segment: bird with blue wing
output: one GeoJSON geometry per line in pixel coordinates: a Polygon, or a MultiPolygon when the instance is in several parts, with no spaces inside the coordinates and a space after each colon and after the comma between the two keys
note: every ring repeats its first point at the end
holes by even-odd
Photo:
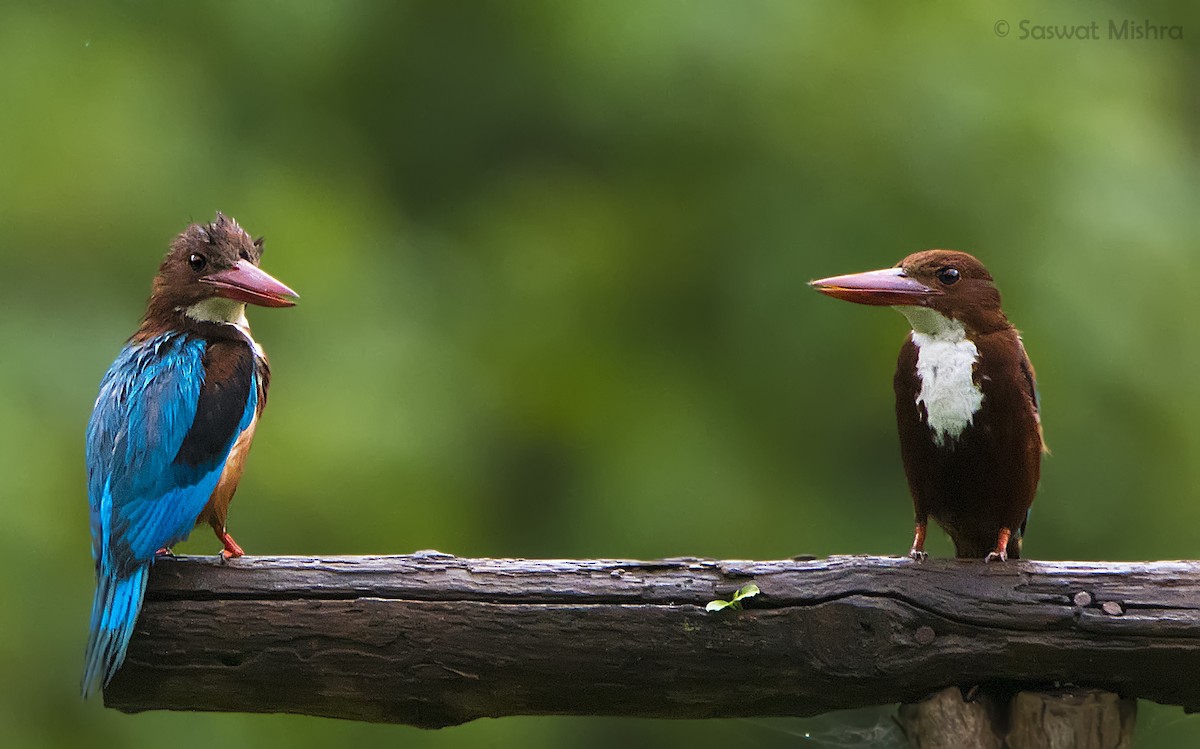
{"type": "Polygon", "coordinates": [[[245,312],[247,303],[269,307],[291,307],[299,295],[260,269],[262,239],[252,239],[234,220],[219,213],[213,223],[191,225],[174,240],[156,275],[143,321],[104,376],[86,434],[86,458],[91,532],[96,584],[82,686],[85,697],[106,686],[124,660],[144,596],[149,570],[156,557],[186,538],[194,526],[207,521],[222,544],[221,556],[227,560],[244,553],[226,529],[227,514],[266,399],[271,374],[267,357],[251,335],[245,312]]]}

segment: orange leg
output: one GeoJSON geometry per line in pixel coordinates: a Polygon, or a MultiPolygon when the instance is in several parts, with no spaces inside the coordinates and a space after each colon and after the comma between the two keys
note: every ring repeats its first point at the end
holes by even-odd
{"type": "Polygon", "coordinates": [[[245,552],[227,532],[221,532],[216,535],[222,542],[224,547],[220,553],[221,558],[226,560],[243,556],[245,552]]]}
{"type": "Polygon", "coordinates": [[[917,561],[922,561],[928,557],[928,554],[924,551],[924,547],[926,535],[927,521],[917,521],[915,524],[913,543],[909,553],[909,557],[917,561]]]}
{"type": "Polygon", "coordinates": [[[997,561],[1006,562],[1008,558],[1007,553],[1007,548],[1011,535],[1011,530],[1003,526],[998,533],[997,542],[994,550],[987,555],[984,559],[985,563],[993,561],[997,561]]]}

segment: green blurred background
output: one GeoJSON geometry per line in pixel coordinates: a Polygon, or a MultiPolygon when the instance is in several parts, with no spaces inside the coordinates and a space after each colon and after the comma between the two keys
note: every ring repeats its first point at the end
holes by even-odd
{"type": "MultiPolygon", "coordinates": [[[[513,717],[434,732],[289,716],[113,713],[76,695],[92,587],[83,467],[83,432],[100,377],[138,320],[156,265],[175,232],[222,209],[267,240],[264,267],[303,294],[293,311],[251,310],[252,324],[274,363],[271,399],[229,526],[251,554],[403,553],[428,548],[469,556],[778,558],[801,553],[904,553],[912,518],[892,421],[891,370],[906,327],[900,315],[826,300],[804,286],[812,278],[891,265],[913,250],[946,246],[976,253],[992,270],[1038,370],[1050,447],[1025,553],[1039,559],[1175,559],[1200,555],[1200,342],[1200,217],[1200,10],[1186,4],[1010,3],[988,9],[888,3],[642,0],[566,2],[112,2],[0,5],[0,342],[0,493],[7,521],[0,525],[0,744],[7,746],[329,746],[351,741],[411,747],[606,746],[622,740],[672,747],[710,741],[751,746],[894,746],[886,708],[807,721],[654,721],[513,717]],[[1128,19],[1183,26],[1184,41],[1021,41],[1019,22],[1081,23],[1128,19]]],[[[1143,702],[1139,746],[1190,747],[1200,744],[1200,719],[1143,702]]],[[[211,555],[219,546],[205,530],[180,550],[211,555]]],[[[931,550],[951,551],[940,531],[931,550]]]]}

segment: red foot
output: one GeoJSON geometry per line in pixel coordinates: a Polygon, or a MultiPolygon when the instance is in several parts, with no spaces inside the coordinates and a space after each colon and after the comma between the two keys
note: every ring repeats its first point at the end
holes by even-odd
{"type": "Polygon", "coordinates": [[[1008,558],[1007,553],[1007,546],[1011,536],[1011,531],[1007,528],[1001,528],[998,534],[996,548],[985,557],[984,562],[987,563],[994,561],[1006,562],[1008,558]]]}
{"type": "Polygon", "coordinates": [[[172,557],[174,556],[173,552],[170,547],[162,547],[155,552],[155,557],[172,557]]]}
{"type": "Polygon", "coordinates": [[[229,534],[226,532],[217,536],[223,543],[224,547],[219,555],[225,560],[240,557],[244,555],[244,551],[229,534]]]}
{"type": "Polygon", "coordinates": [[[924,547],[926,534],[926,523],[920,522],[916,522],[914,532],[914,540],[908,556],[917,562],[922,561],[928,558],[928,554],[924,551],[924,547]]]}

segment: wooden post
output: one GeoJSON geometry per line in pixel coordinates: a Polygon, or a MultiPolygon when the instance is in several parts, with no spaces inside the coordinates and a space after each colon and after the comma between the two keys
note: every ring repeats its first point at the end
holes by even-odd
{"type": "MultiPolygon", "coordinates": [[[[1060,724],[1084,723],[1100,737],[1126,737],[1134,717],[1128,698],[1142,697],[1195,710],[1200,701],[1200,563],[1152,563],[913,561],[897,558],[845,557],[800,561],[464,559],[427,551],[410,556],[327,558],[166,559],[157,563],[126,664],[105,692],[106,705],[128,712],[156,709],[285,712],[436,727],[507,715],[611,715],[676,718],[812,715],[836,709],[895,703],[917,703],[947,687],[983,687],[981,694],[1061,687],[1096,689],[1111,694],[1017,697],[1005,705],[1009,746],[1123,746],[1118,743],[1038,743],[1035,734],[1056,735],[1060,724]],[[705,605],[752,581],[762,590],[739,610],[705,611],[705,605]]],[[[950,708],[935,702],[904,709],[901,718],[911,737],[972,730],[982,717],[953,717],[950,708]]]]}
{"type": "Polygon", "coordinates": [[[958,687],[949,687],[916,704],[899,706],[898,721],[913,749],[1128,749],[1131,745],[1136,713],[1136,700],[1097,690],[1079,689],[1044,692],[1020,692],[1014,695],[977,694],[966,700],[958,687]]]}

